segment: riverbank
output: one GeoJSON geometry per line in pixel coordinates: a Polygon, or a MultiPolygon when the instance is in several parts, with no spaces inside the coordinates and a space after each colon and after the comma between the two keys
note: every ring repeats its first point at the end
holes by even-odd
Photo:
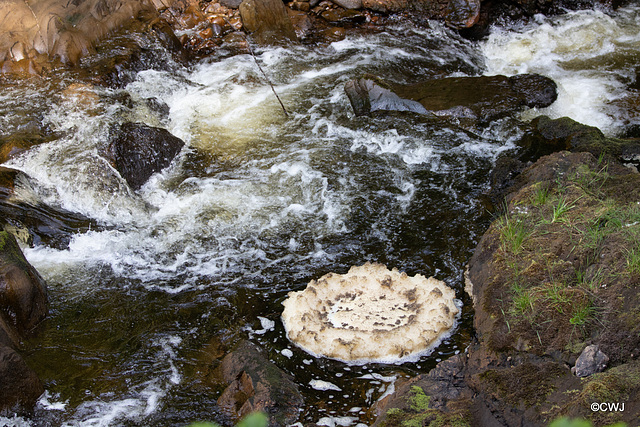
{"type": "Polygon", "coordinates": [[[584,417],[600,427],[622,421],[631,427],[639,419],[640,331],[637,316],[640,306],[638,287],[640,283],[639,252],[640,176],[633,165],[623,166],[627,159],[617,148],[622,142],[631,150],[640,150],[640,141],[599,138],[595,129],[562,119],[546,122],[543,133],[554,136],[554,142],[573,151],[560,151],[543,157],[517,174],[493,222],[482,238],[469,264],[466,288],[474,300],[476,337],[465,353],[442,362],[431,372],[412,379],[398,388],[402,390],[379,404],[376,425],[407,425],[408,421],[425,425],[443,419],[454,425],[546,425],[560,417],[584,417]],[[592,405],[605,402],[617,404],[614,410],[594,410],[592,405]],[[413,404],[420,395],[427,403],[418,408],[413,404]]]}

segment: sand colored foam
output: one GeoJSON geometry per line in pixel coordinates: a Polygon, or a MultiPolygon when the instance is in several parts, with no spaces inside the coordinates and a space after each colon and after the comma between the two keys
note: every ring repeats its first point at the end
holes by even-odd
{"type": "Polygon", "coordinates": [[[411,277],[394,269],[390,271],[384,265],[368,263],[362,266],[351,268],[347,274],[341,275],[330,273],[315,281],[311,281],[305,290],[289,293],[284,305],[282,319],[289,339],[309,353],[353,363],[381,362],[386,363],[395,363],[426,353],[445,336],[449,334],[455,323],[459,310],[455,303],[455,293],[443,281],[418,275],[411,277]]]}

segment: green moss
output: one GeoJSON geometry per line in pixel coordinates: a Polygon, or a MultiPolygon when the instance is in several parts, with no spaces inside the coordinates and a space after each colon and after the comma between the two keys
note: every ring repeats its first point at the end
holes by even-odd
{"type": "Polygon", "coordinates": [[[388,427],[471,427],[470,420],[468,413],[456,413],[448,414],[436,409],[429,409],[430,396],[426,395],[421,387],[413,385],[410,389],[404,405],[408,409],[394,408],[387,410],[382,425],[388,427]]]}
{"type": "Polygon", "coordinates": [[[492,370],[487,370],[478,376],[485,383],[488,390],[498,395],[508,403],[513,406],[519,406],[521,403],[528,407],[540,404],[545,400],[547,395],[554,391],[553,379],[564,374],[565,370],[556,363],[550,362],[538,365],[526,363],[506,369],[492,370]]]}
{"type": "Polygon", "coordinates": [[[431,421],[428,427],[472,427],[468,420],[464,416],[460,415],[456,415],[444,416],[439,414],[433,421],[431,421]]]}
{"type": "Polygon", "coordinates": [[[607,401],[612,402],[625,400],[632,394],[640,391],[640,363],[636,361],[618,366],[601,373],[594,374],[587,379],[582,391],[579,398],[586,404],[607,401]]]}
{"type": "Polygon", "coordinates": [[[402,421],[402,426],[405,427],[423,427],[424,423],[424,420],[427,418],[428,414],[419,414],[411,416],[407,419],[402,421]]]}
{"type": "Polygon", "coordinates": [[[417,412],[421,412],[425,411],[429,409],[430,397],[426,395],[421,387],[417,386],[411,386],[411,393],[413,394],[410,398],[410,408],[417,412]]]}
{"type": "Polygon", "coordinates": [[[0,252],[5,261],[5,262],[12,263],[18,266],[24,270],[29,270],[29,265],[16,241],[15,237],[11,234],[5,231],[0,231],[0,252]]]}

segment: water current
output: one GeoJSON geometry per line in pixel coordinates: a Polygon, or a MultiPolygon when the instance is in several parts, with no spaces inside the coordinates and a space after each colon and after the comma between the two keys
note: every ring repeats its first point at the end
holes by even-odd
{"type": "Polygon", "coordinates": [[[599,11],[574,12],[555,18],[540,17],[516,28],[494,28],[487,40],[471,43],[436,22],[427,29],[398,23],[377,34],[353,34],[329,45],[263,49],[255,53],[290,114],[286,117],[251,55],[215,56],[188,68],[174,64],[161,70],[141,70],[130,84],[119,90],[79,85],[68,75],[56,80],[2,81],[0,125],[4,136],[38,125],[51,131],[52,141],[34,147],[5,164],[28,174],[30,183],[17,184],[14,198],[84,215],[99,225],[73,234],[68,247],[60,250],[42,243],[24,249],[27,258],[45,278],[49,286],[51,314],[40,336],[26,343],[24,355],[47,387],[32,418],[1,418],[7,425],[183,425],[196,420],[226,421],[215,404],[220,391],[208,381],[211,362],[244,337],[262,347],[272,361],[295,378],[307,402],[299,421],[324,425],[368,425],[374,420],[366,409],[392,389],[399,378],[425,372],[450,355],[464,351],[472,334],[472,308],[464,290],[464,267],[491,218],[481,201],[493,163],[499,154],[512,149],[521,131],[510,118],[473,133],[445,123],[422,122],[410,117],[355,117],[343,89],[345,82],[368,72],[397,83],[412,83],[434,77],[535,72],[553,77],[559,85],[559,101],[548,109],[525,111],[524,121],[539,114],[570,117],[616,136],[640,124],[636,84],[640,51],[640,8],[634,5],[609,15],[599,11]],[[286,339],[280,319],[285,294],[328,272],[340,272],[373,260],[412,274],[435,276],[452,286],[463,304],[463,315],[453,335],[427,356],[407,364],[353,366],[308,355],[286,339]],[[138,121],[167,128],[187,144],[173,164],[134,193],[101,155],[111,125],[125,121],[138,121]],[[170,108],[166,117],[145,108],[147,98],[155,98],[170,108]]]}

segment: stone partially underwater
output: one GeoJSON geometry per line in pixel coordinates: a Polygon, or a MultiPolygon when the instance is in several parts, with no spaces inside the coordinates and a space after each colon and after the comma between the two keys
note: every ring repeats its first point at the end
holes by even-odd
{"type": "Polygon", "coordinates": [[[47,287],[44,280],[25,258],[13,235],[3,231],[0,234],[0,414],[6,411],[23,413],[31,411],[37,400],[45,390],[37,375],[26,363],[17,351],[22,340],[33,334],[33,330],[47,317],[48,307],[47,287]]]}
{"type": "Polygon", "coordinates": [[[363,266],[352,267],[347,274],[341,275],[329,273],[316,281],[312,281],[304,291],[290,292],[288,298],[282,303],[285,307],[282,318],[289,339],[310,353],[356,364],[372,362],[389,363],[398,363],[426,353],[450,333],[455,324],[459,309],[456,305],[455,292],[442,281],[418,275],[411,277],[394,269],[390,271],[384,265],[367,263],[363,266]]]}
{"type": "Polygon", "coordinates": [[[529,107],[544,108],[552,104],[557,99],[557,87],[554,81],[549,78],[535,74],[524,74],[511,77],[501,76],[455,77],[429,80],[421,83],[410,85],[389,84],[372,75],[366,75],[359,79],[351,80],[344,85],[356,116],[369,115],[376,112],[402,111],[434,116],[467,119],[485,124],[529,107]]]}

